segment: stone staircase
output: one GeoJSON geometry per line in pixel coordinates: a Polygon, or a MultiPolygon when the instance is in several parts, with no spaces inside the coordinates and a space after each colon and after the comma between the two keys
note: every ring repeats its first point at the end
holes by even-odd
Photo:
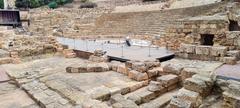
{"type": "Polygon", "coordinates": [[[217,3],[215,4],[214,4],[203,6],[187,8],[179,9],[164,10],[160,11],[139,12],[114,13],[104,14],[98,18],[96,20],[95,25],[95,29],[87,34],[90,36],[93,35],[117,35],[115,34],[122,35],[126,35],[130,34],[137,35],[144,35],[155,36],[164,35],[165,28],[174,23],[175,20],[194,16],[203,15],[206,13],[208,13],[222,5],[223,4],[217,3]]]}
{"type": "Polygon", "coordinates": [[[157,78],[157,81],[151,81],[149,85],[145,87],[143,87],[135,91],[124,95],[124,98],[132,101],[141,108],[161,108],[167,105],[170,101],[172,97],[172,96],[176,94],[178,90],[178,77],[175,75],[164,75],[157,78]]]}

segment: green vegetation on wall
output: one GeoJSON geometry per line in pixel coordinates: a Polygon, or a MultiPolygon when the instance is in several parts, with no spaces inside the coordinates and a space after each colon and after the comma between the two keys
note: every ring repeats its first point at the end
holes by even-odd
{"type": "Polygon", "coordinates": [[[4,1],[2,0],[0,0],[0,9],[3,9],[4,7],[4,1]]]}
{"type": "Polygon", "coordinates": [[[36,8],[42,6],[47,5],[51,8],[57,8],[57,6],[67,4],[65,3],[70,3],[73,1],[71,0],[16,0],[15,5],[16,3],[16,7],[21,8],[36,8]]]}

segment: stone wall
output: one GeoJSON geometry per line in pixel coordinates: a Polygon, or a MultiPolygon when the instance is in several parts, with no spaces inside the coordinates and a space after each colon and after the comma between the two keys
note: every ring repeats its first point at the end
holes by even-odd
{"type": "Polygon", "coordinates": [[[204,34],[210,34],[214,35],[214,40],[213,38],[214,46],[219,45],[227,46],[226,45],[227,38],[226,35],[226,31],[228,31],[228,23],[227,19],[222,18],[224,19],[208,20],[188,20],[178,21],[174,24],[173,25],[168,27],[166,31],[166,33],[163,39],[166,43],[162,43],[163,45],[165,44],[169,49],[176,50],[179,48],[181,43],[199,45],[201,45],[201,35],[204,34]]]}

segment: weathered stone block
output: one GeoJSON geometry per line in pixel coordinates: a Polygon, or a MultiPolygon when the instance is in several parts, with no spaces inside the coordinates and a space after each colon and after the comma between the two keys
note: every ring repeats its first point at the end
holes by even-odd
{"type": "Polygon", "coordinates": [[[174,64],[168,64],[164,66],[163,69],[164,74],[165,73],[169,73],[178,75],[182,73],[181,72],[183,68],[183,66],[174,64]]]}
{"type": "Polygon", "coordinates": [[[204,81],[197,79],[189,78],[185,80],[183,85],[185,89],[193,91],[201,94],[201,96],[207,96],[208,95],[210,91],[208,87],[204,81]]]}
{"type": "Polygon", "coordinates": [[[152,92],[162,91],[161,90],[165,88],[162,86],[162,83],[155,81],[151,81],[149,85],[148,86],[148,90],[152,92]]]}
{"type": "Polygon", "coordinates": [[[230,50],[232,51],[227,51],[227,56],[232,57],[236,57],[234,58],[240,59],[240,51],[238,50],[230,50]]]}
{"type": "Polygon", "coordinates": [[[223,62],[230,65],[235,65],[237,63],[237,59],[234,57],[223,57],[223,62]]]}
{"type": "Polygon", "coordinates": [[[108,88],[104,86],[99,86],[101,87],[92,88],[94,89],[87,90],[87,94],[89,94],[90,95],[92,99],[96,99],[102,101],[104,101],[109,100],[111,95],[110,92],[109,88],[108,88]]]}
{"type": "Polygon", "coordinates": [[[224,93],[223,91],[223,96],[224,100],[223,107],[226,108],[238,108],[240,104],[240,96],[236,96],[235,94],[230,93],[226,91],[224,93]]]}
{"type": "Polygon", "coordinates": [[[123,65],[119,65],[117,71],[118,72],[123,74],[128,75],[128,70],[125,65],[126,64],[121,64],[123,65]]]}
{"type": "Polygon", "coordinates": [[[152,69],[147,71],[147,73],[149,77],[150,78],[157,77],[162,70],[162,68],[160,67],[156,67],[158,68],[154,68],[152,69]]]}
{"type": "Polygon", "coordinates": [[[197,73],[195,72],[199,71],[195,68],[184,68],[182,71],[180,77],[181,75],[181,80],[183,81],[188,78],[190,78],[195,74],[197,73]]]}
{"type": "Polygon", "coordinates": [[[143,73],[147,71],[147,67],[146,67],[145,63],[141,62],[134,62],[132,65],[132,69],[138,71],[138,72],[142,72],[143,73]]]}
{"type": "Polygon", "coordinates": [[[169,108],[193,108],[192,104],[190,103],[192,102],[182,100],[182,99],[177,98],[173,97],[171,100],[170,105],[169,103],[169,108]]]}
{"type": "Polygon", "coordinates": [[[148,77],[147,73],[143,73],[133,70],[132,70],[128,72],[128,77],[135,80],[139,81],[143,81],[148,79],[148,77]]]}
{"type": "Polygon", "coordinates": [[[181,44],[180,47],[180,52],[184,53],[188,53],[193,54],[195,53],[196,45],[186,44],[181,44]]]}
{"type": "Polygon", "coordinates": [[[170,75],[165,75],[157,78],[157,81],[163,84],[164,87],[168,87],[177,83],[178,83],[179,79],[178,81],[178,76],[176,75],[168,74],[170,75]]]}
{"type": "Polygon", "coordinates": [[[88,64],[87,65],[87,71],[90,72],[102,72],[109,71],[109,68],[107,64],[105,63],[90,63],[88,64]]]}
{"type": "Polygon", "coordinates": [[[210,53],[211,46],[196,46],[196,54],[203,55],[209,55],[210,53]]]}
{"type": "Polygon", "coordinates": [[[214,46],[212,48],[211,46],[210,55],[213,56],[218,57],[222,57],[226,55],[228,48],[223,46],[218,46],[220,47],[214,46]]]}
{"type": "Polygon", "coordinates": [[[199,93],[192,91],[182,88],[182,90],[181,88],[176,96],[178,98],[185,101],[190,101],[193,106],[196,107],[200,106],[202,102],[202,98],[199,93]]]}

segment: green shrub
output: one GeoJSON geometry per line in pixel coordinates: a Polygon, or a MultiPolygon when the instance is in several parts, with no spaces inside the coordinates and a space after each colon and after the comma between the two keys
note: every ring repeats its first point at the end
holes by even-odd
{"type": "Polygon", "coordinates": [[[4,7],[4,5],[3,0],[0,0],[0,9],[3,9],[4,7]]]}
{"type": "Polygon", "coordinates": [[[15,3],[16,7],[21,8],[28,8],[30,4],[31,3],[27,0],[16,0],[15,3]]]}
{"type": "Polygon", "coordinates": [[[30,0],[30,8],[36,8],[40,6],[41,6],[41,3],[40,5],[39,0],[30,0]]]}
{"type": "Polygon", "coordinates": [[[58,7],[58,4],[54,1],[53,1],[49,3],[48,6],[49,8],[54,9],[58,7]]]}

